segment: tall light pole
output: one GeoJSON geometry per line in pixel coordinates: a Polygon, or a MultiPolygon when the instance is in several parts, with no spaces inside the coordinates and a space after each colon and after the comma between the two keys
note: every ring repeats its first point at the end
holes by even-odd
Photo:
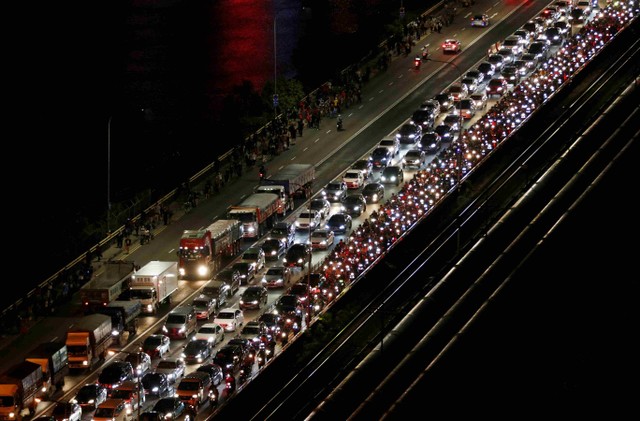
{"type": "Polygon", "coordinates": [[[107,129],[108,140],[107,145],[107,233],[111,232],[110,228],[111,206],[110,192],[111,190],[111,172],[110,168],[111,158],[111,126],[112,116],[109,116],[108,120],[107,129]]]}
{"type": "MultiPolygon", "coordinates": [[[[311,241],[311,224],[309,224],[308,238],[310,250],[308,262],[308,271],[307,276],[306,295],[307,295],[306,302],[306,327],[308,329],[311,317],[310,311],[311,301],[310,293],[309,295],[310,289],[311,276],[312,266],[312,261],[313,249],[311,241]]],[[[311,211],[312,213],[310,202],[308,208],[309,215],[311,216],[311,211]]]]}
{"type": "Polygon", "coordinates": [[[108,355],[114,355],[119,352],[129,355],[136,355],[136,367],[134,367],[134,374],[136,375],[137,391],[138,394],[137,399],[137,420],[139,421],[141,412],[142,401],[144,394],[142,383],[142,373],[138,373],[138,368],[140,364],[140,353],[143,351],[133,352],[122,350],[108,350],[108,355]]]}
{"type": "Polygon", "coordinates": [[[278,94],[277,96],[277,26],[276,22],[278,17],[274,16],[273,23],[273,39],[274,61],[274,95],[273,99],[274,111],[274,118],[277,118],[278,94]]]}

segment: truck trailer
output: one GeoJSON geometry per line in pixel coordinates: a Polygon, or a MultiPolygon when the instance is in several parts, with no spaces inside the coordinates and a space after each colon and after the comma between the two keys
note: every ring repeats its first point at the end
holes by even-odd
{"type": "Polygon", "coordinates": [[[15,420],[20,421],[25,417],[34,415],[38,404],[42,399],[43,393],[43,375],[41,365],[28,361],[24,361],[8,369],[5,373],[0,376],[0,420],[14,421],[15,420]]]}
{"type": "Polygon", "coordinates": [[[70,326],[67,332],[65,344],[67,345],[69,365],[69,369],[90,370],[98,362],[102,360],[106,357],[108,349],[113,343],[112,326],[111,317],[100,313],[96,313],[84,316],[75,323],[70,326]]]}
{"type": "Polygon", "coordinates": [[[139,301],[142,306],[142,312],[146,314],[156,314],[160,306],[163,304],[171,302],[171,296],[178,288],[178,263],[169,261],[151,261],[135,272],[131,279],[129,291],[129,299],[139,301]]]}
{"type": "Polygon", "coordinates": [[[278,213],[283,216],[285,213],[294,209],[294,198],[301,198],[308,199],[312,194],[312,186],[315,179],[315,166],[311,164],[289,164],[273,175],[271,177],[261,180],[260,185],[254,190],[258,193],[275,193],[280,196],[281,202],[278,213]]]}
{"type": "Polygon", "coordinates": [[[222,267],[222,258],[226,256],[234,256],[240,252],[243,238],[243,225],[238,219],[222,219],[214,222],[205,229],[201,230],[185,230],[181,238],[178,253],[178,266],[181,279],[210,279],[212,275],[222,267]]]}
{"type": "Polygon", "coordinates": [[[45,399],[50,400],[55,393],[62,390],[65,383],[65,377],[69,374],[68,353],[66,343],[58,341],[46,342],[39,345],[28,353],[25,360],[41,365],[42,370],[44,395],[45,399]]]}
{"type": "Polygon", "coordinates": [[[121,293],[127,289],[131,278],[135,271],[135,263],[131,261],[108,261],[104,263],[104,270],[100,272],[93,278],[81,287],[79,291],[82,304],[86,314],[93,313],[98,309],[106,306],[111,302],[117,300],[121,293]]]}
{"type": "Polygon", "coordinates": [[[138,318],[142,313],[142,305],[140,301],[136,300],[127,301],[123,300],[111,301],[106,307],[99,308],[97,312],[111,317],[112,325],[112,335],[117,342],[123,347],[129,338],[137,333],[138,322],[138,318]],[[126,331],[129,335],[124,335],[126,331]]]}
{"type": "Polygon", "coordinates": [[[260,237],[271,227],[278,215],[278,210],[281,205],[281,200],[279,195],[275,193],[253,193],[237,205],[231,206],[227,213],[227,218],[240,220],[243,225],[243,238],[248,239],[252,239],[260,237]]]}

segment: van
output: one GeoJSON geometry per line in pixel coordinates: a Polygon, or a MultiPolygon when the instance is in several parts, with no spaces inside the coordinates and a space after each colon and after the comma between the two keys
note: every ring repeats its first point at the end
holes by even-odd
{"type": "Polygon", "coordinates": [[[216,392],[212,377],[208,373],[200,371],[194,371],[182,379],[176,388],[175,394],[186,404],[198,409],[199,409],[201,405],[212,399],[212,402],[215,402],[216,392]]]}
{"type": "Polygon", "coordinates": [[[168,315],[163,326],[163,332],[172,339],[186,339],[197,330],[197,315],[195,309],[192,305],[184,305],[174,308],[168,315]]]}

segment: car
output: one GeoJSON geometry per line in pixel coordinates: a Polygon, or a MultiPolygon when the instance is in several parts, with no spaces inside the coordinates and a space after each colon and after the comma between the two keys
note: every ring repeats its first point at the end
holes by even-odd
{"type": "MultiPolygon", "coordinates": [[[[349,169],[360,171],[362,173],[365,180],[369,178],[373,169],[373,165],[371,161],[367,159],[360,159],[355,162],[349,169]]],[[[325,215],[325,219],[329,215],[329,211],[325,215]]]]}
{"type": "MultiPolygon", "coordinates": [[[[352,229],[352,217],[346,213],[342,212],[338,212],[331,215],[325,224],[325,228],[331,230],[336,234],[345,234],[352,229]]],[[[370,184],[376,184],[374,183],[369,183],[364,186],[362,192],[363,193],[368,190],[367,186],[370,184]]]]}
{"type": "Polygon", "coordinates": [[[128,413],[131,414],[136,410],[144,405],[146,401],[146,393],[141,382],[135,381],[128,381],[125,382],[117,388],[113,389],[109,392],[109,399],[120,399],[124,400],[128,413]]]}
{"type": "Polygon", "coordinates": [[[210,342],[206,339],[192,339],[185,345],[181,354],[181,358],[188,364],[201,364],[212,356],[212,347],[210,342]]]}
{"type": "Polygon", "coordinates": [[[315,198],[310,201],[309,205],[309,209],[313,210],[319,213],[321,220],[324,220],[329,214],[331,210],[331,203],[327,199],[321,198],[315,198]]]}
{"type": "MultiPolygon", "coordinates": [[[[393,158],[391,153],[388,148],[384,147],[376,147],[371,154],[371,161],[373,165],[374,169],[380,169],[385,167],[391,163],[393,158]]],[[[342,198],[342,201],[346,196],[345,194],[342,198]]]]}
{"type": "Polygon", "coordinates": [[[439,135],[440,135],[442,143],[443,142],[449,142],[454,140],[457,136],[456,132],[452,130],[450,126],[446,124],[443,123],[438,125],[434,128],[434,131],[439,135]]]}
{"type": "Polygon", "coordinates": [[[505,63],[505,61],[506,61],[504,56],[499,54],[493,53],[488,56],[487,61],[493,65],[495,66],[496,72],[499,72],[502,67],[505,63]]]}
{"type": "Polygon", "coordinates": [[[470,98],[466,98],[461,100],[456,103],[456,107],[458,114],[462,116],[465,119],[470,119],[474,117],[476,113],[475,101],[470,98]]]}
{"type": "Polygon", "coordinates": [[[348,196],[342,201],[341,206],[341,210],[352,216],[359,216],[366,211],[366,200],[362,194],[354,194],[348,196]]]}
{"type": "Polygon", "coordinates": [[[355,170],[347,170],[343,176],[343,180],[347,185],[348,189],[357,189],[361,187],[364,183],[365,179],[361,171],[355,170]]]}
{"type": "Polygon", "coordinates": [[[496,71],[496,67],[494,64],[487,61],[483,61],[478,65],[476,69],[483,74],[483,82],[486,82],[492,78],[496,71]]]}
{"type": "Polygon", "coordinates": [[[278,261],[283,256],[286,251],[287,247],[284,241],[280,239],[276,238],[267,238],[262,244],[262,248],[265,253],[266,260],[271,261],[278,261]]]}
{"type": "Polygon", "coordinates": [[[326,185],[326,187],[322,190],[321,195],[326,199],[333,203],[334,202],[340,202],[347,194],[348,189],[346,183],[340,180],[341,181],[334,180],[326,185]]]}
{"type": "Polygon", "coordinates": [[[266,264],[266,257],[264,252],[261,247],[256,246],[252,246],[244,251],[241,257],[242,262],[254,263],[255,272],[258,272],[264,268],[266,264]]]}
{"type": "Polygon", "coordinates": [[[389,166],[384,169],[380,177],[380,181],[384,184],[394,184],[398,186],[404,182],[404,173],[401,166],[393,165],[394,166],[389,166]]]}
{"type": "Polygon", "coordinates": [[[470,23],[472,27],[486,27],[490,25],[490,17],[486,14],[475,14],[470,18],[470,23]]]}
{"type": "Polygon", "coordinates": [[[267,305],[268,299],[268,292],[266,287],[261,285],[252,285],[247,287],[240,297],[239,304],[240,309],[244,310],[255,309],[261,309],[262,307],[267,305]]]}
{"type": "Polygon", "coordinates": [[[461,50],[461,43],[459,40],[452,38],[448,38],[442,43],[442,47],[443,53],[459,53],[461,50]]]}
{"type": "Polygon", "coordinates": [[[557,7],[553,6],[547,6],[540,12],[539,16],[544,18],[545,20],[546,18],[547,25],[551,25],[555,22],[559,20],[561,15],[557,7]]]}
{"type": "Polygon", "coordinates": [[[188,304],[180,305],[172,309],[167,315],[161,331],[172,339],[187,339],[197,328],[197,319],[195,311],[192,305],[188,304]]]}
{"type": "Polygon", "coordinates": [[[165,374],[169,380],[172,385],[174,383],[185,375],[186,363],[180,358],[162,358],[157,364],[154,371],[156,372],[165,374]]]}
{"type": "Polygon", "coordinates": [[[205,286],[202,291],[203,294],[216,298],[219,302],[218,307],[225,305],[228,300],[239,290],[241,283],[241,276],[240,272],[232,267],[226,267],[214,274],[214,280],[205,286]]]}
{"type": "Polygon", "coordinates": [[[435,99],[439,102],[440,106],[440,111],[441,113],[450,111],[453,107],[454,97],[449,93],[445,92],[441,92],[435,96],[435,99]]]}
{"type": "Polygon", "coordinates": [[[458,115],[457,103],[456,106],[456,113],[454,114],[448,114],[442,121],[442,123],[448,125],[451,129],[451,130],[456,132],[460,129],[461,121],[459,113],[458,115]]]}
{"type": "Polygon", "coordinates": [[[291,272],[289,267],[281,266],[273,266],[268,268],[266,272],[262,278],[262,285],[269,289],[278,288],[282,288],[291,281],[291,272]]]}
{"type": "Polygon", "coordinates": [[[517,35],[511,35],[504,39],[501,45],[502,48],[506,48],[511,50],[516,57],[519,57],[524,51],[521,37],[517,35]]]}
{"type": "Polygon", "coordinates": [[[155,372],[148,372],[142,377],[141,381],[146,394],[150,397],[162,397],[167,396],[173,393],[173,389],[167,375],[163,373],[155,372]]]}
{"type": "Polygon", "coordinates": [[[276,336],[280,329],[280,321],[281,317],[277,314],[272,311],[267,311],[262,313],[258,319],[260,321],[264,322],[268,333],[273,336],[276,336]]]}
{"type": "Polygon", "coordinates": [[[133,365],[127,361],[115,359],[109,363],[103,368],[98,377],[98,383],[107,388],[108,391],[119,386],[124,382],[133,380],[135,377],[133,365]]]}
{"type": "Polygon", "coordinates": [[[198,329],[194,335],[193,339],[199,339],[206,340],[212,345],[210,346],[215,346],[220,343],[224,341],[225,337],[225,333],[223,327],[216,323],[203,323],[198,329]]]}
{"type": "Polygon", "coordinates": [[[378,143],[378,147],[384,147],[388,148],[392,156],[392,157],[398,155],[400,148],[400,139],[397,135],[393,138],[389,139],[383,139],[378,143]]]}
{"type": "Polygon", "coordinates": [[[282,317],[301,316],[304,310],[304,306],[297,294],[283,294],[278,298],[274,304],[274,311],[282,317]]]}
{"type": "MultiPolygon", "coordinates": [[[[394,156],[398,154],[399,150],[400,144],[407,144],[412,145],[419,141],[422,133],[423,127],[422,122],[418,121],[418,122],[412,120],[412,122],[403,124],[399,129],[395,136],[395,142],[397,142],[394,146],[392,152],[394,156]]],[[[432,119],[427,120],[429,121],[424,122],[426,127],[430,127],[433,123],[432,119]]],[[[383,146],[384,139],[379,145],[383,146]]]]}
{"type": "Polygon", "coordinates": [[[287,248],[295,242],[296,232],[295,227],[292,222],[282,221],[277,221],[273,226],[269,234],[269,238],[275,238],[279,239],[284,242],[287,248]]]}
{"type": "Polygon", "coordinates": [[[309,244],[299,243],[295,243],[288,249],[283,260],[284,266],[289,267],[303,267],[310,262],[311,256],[311,247],[309,244]]]}
{"type": "Polygon", "coordinates": [[[310,243],[313,250],[317,249],[320,250],[327,250],[334,242],[334,232],[330,230],[326,229],[318,229],[311,233],[310,238],[310,243]]]}
{"type": "Polygon", "coordinates": [[[420,149],[412,149],[407,151],[404,156],[402,160],[402,168],[405,169],[412,169],[410,168],[418,169],[422,168],[426,163],[426,155],[424,151],[420,149]]]}
{"type": "Polygon", "coordinates": [[[467,71],[464,75],[463,81],[465,84],[464,79],[468,79],[472,80],[475,84],[475,86],[473,90],[474,91],[482,84],[483,84],[485,77],[484,73],[477,69],[467,71]]]}
{"type": "Polygon", "coordinates": [[[532,19],[528,21],[523,25],[522,24],[522,29],[523,29],[527,30],[530,34],[530,38],[534,38],[544,30],[544,28],[538,20],[532,19]]]}
{"type": "Polygon", "coordinates": [[[451,94],[454,98],[454,102],[463,98],[465,98],[469,95],[469,91],[468,87],[464,84],[460,82],[456,82],[447,88],[447,92],[451,94]]]}
{"type": "Polygon", "coordinates": [[[508,64],[512,64],[518,57],[518,55],[516,55],[512,49],[503,47],[503,48],[498,49],[497,54],[504,57],[503,67],[508,64]]]}
{"type": "Polygon", "coordinates": [[[442,145],[442,136],[435,131],[430,131],[425,133],[424,132],[421,142],[421,150],[426,154],[433,154],[437,153],[440,149],[442,145]]]}
{"type": "Polygon", "coordinates": [[[474,101],[475,106],[476,110],[482,110],[486,109],[488,98],[486,94],[486,92],[478,92],[471,95],[470,94],[470,99],[474,101]]]}
{"type": "Polygon", "coordinates": [[[572,11],[576,9],[578,9],[582,11],[582,13],[588,14],[591,12],[592,6],[592,1],[590,0],[578,0],[574,5],[572,9],[572,11]]]}
{"type": "Polygon", "coordinates": [[[530,53],[525,53],[521,56],[520,60],[524,62],[529,72],[535,70],[537,67],[538,61],[535,55],[530,53]]]}
{"type": "Polygon", "coordinates": [[[297,230],[307,230],[312,231],[319,227],[322,222],[319,212],[312,210],[307,209],[299,213],[294,222],[297,230]]]}
{"type": "Polygon", "coordinates": [[[486,88],[486,93],[489,98],[496,96],[502,96],[508,89],[508,85],[506,80],[502,77],[498,77],[490,80],[486,88]]]}
{"type": "Polygon", "coordinates": [[[191,419],[187,404],[179,397],[174,396],[170,397],[165,397],[158,400],[154,405],[152,411],[160,414],[160,420],[195,421],[195,417],[191,419]]]}
{"type": "Polygon", "coordinates": [[[97,383],[89,383],[84,385],[79,389],[74,397],[70,401],[80,405],[84,413],[88,413],[95,410],[97,406],[104,402],[108,397],[108,392],[107,388],[97,383]]]}
{"type": "Polygon", "coordinates": [[[547,44],[541,41],[533,41],[527,50],[527,53],[532,54],[539,62],[547,59],[549,54],[549,48],[547,44]]]}
{"type": "Polygon", "coordinates": [[[440,113],[440,105],[439,101],[434,98],[432,98],[425,101],[420,105],[420,109],[429,111],[432,115],[432,118],[435,120],[440,113]]]}
{"type": "Polygon", "coordinates": [[[468,77],[464,77],[461,79],[461,83],[467,86],[468,91],[468,95],[469,95],[477,90],[479,86],[477,82],[477,78],[468,77]]]}
{"type": "Polygon", "coordinates": [[[167,335],[161,334],[151,334],[144,339],[141,346],[141,351],[146,353],[152,358],[162,358],[170,352],[170,346],[171,340],[167,335]]]}
{"type": "Polygon", "coordinates": [[[199,366],[196,371],[208,373],[212,379],[213,386],[217,386],[223,383],[224,377],[224,372],[222,368],[217,364],[213,362],[209,362],[199,366]]]}
{"type": "Polygon", "coordinates": [[[126,400],[122,399],[109,398],[99,405],[98,405],[92,417],[92,421],[129,421],[133,419],[133,414],[127,408],[126,400]]]}
{"type": "MultiPolygon", "coordinates": [[[[422,130],[426,130],[432,127],[435,121],[435,117],[432,110],[422,109],[418,109],[413,112],[411,118],[411,123],[417,126],[419,126],[422,130]]],[[[417,140],[414,133],[414,136],[404,141],[401,139],[401,143],[414,144],[417,140]]],[[[401,136],[400,131],[395,136],[401,136]]]]}
{"type": "Polygon", "coordinates": [[[140,377],[150,371],[152,367],[152,362],[151,357],[146,353],[141,351],[139,352],[130,353],[125,357],[125,361],[128,361],[133,366],[134,372],[135,377],[140,377]]]}
{"type": "Polygon", "coordinates": [[[248,340],[252,342],[250,343],[255,343],[261,340],[261,337],[267,333],[267,329],[265,323],[258,320],[254,320],[247,323],[242,329],[240,333],[240,337],[248,340]]]}
{"type": "Polygon", "coordinates": [[[561,12],[568,12],[571,10],[572,6],[571,2],[566,0],[555,0],[551,5],[555,7],[561,12]]]}
{"type": "MultiPolygon", "coordinates": [[[[384,198],[385,194],[385,190],[384,185],[378,182],[370,182],[364,186],[361,192],[367,204],[372,203],[377,203],[381,202],[384,198]]],[[[346,232],[345,229],[347,228],[343,221],[336,221],[336,226],[339,227],[338,231],[333,232],[337,234],[342,234],[346,232]]],[[[350,218],[350,216],[346,214],[335,214],[337,215],[341,215],[341,219],[345,216],[350,218]]],[[[348,229],[351,229],[349,223],[348,225],[348,229]]]]}
{"type": "Polygon", "coordinates": [[[218,324],[227,332],[234,332],[240,328],[244,323],[244,316],[243,311],[238,308],[224,308],[217,313],[214,319],[214,323],[218,324]]]}
{"type": "Polygon", "coordinates": [[[550,41],[551,45],[558,46],[562,45],[564,41],[564,33],[561,32],[561,29],[555,26],[545,28],[544,34],[549,41],[550,41]]]}
{"type": "Polygon", "coordinates": [[[225,373],[237,371],[244,360],[246,352],[242,345],[226,343],[228,344],[222,346],[217,352],[213,358],[213,362],[221,367],[225,373]]]}
{"type": "Polygon", "coordinates": [[[207,320],[214,315],[217,310],[217,303],[216,299],[210,296],[203,294],[201,294],[193,299],[192,304],[196,312],[196,316],[198,320],[207,320]]]}
{"type": "Polygon", "coordinates": [[[502,78],[507,81],[507,86],[512,87],[518,84],[520,79],[518,68],[514,64],[505,65],[502,69],[500,73],[502,78]]]}
{"type": "Polygon", "coordinates": [[[558,29],[560,33],[563,37],[567,37],[569,35],[571,28],[571,26],[569,22],[563,20],[555,23],[554,22],[554,27],[558,29]]]}
{"type": "Polygon", "coordinates": [[[528,74],[530,70],[527,63],[524,60],[518,59],[513,64],[517,71],[518,76],[520,79],[524,77],[528,74]]]}
{"type": "Polygon", "coordinates": [[[232,268],[240,273],[241,284],[245,285],[251,282],[255,278],[256,274],[256,264],[252,262],[241,261],[233,264],[232,268]]]}
{"type": "Polygon", "coordinates": [[[81,421],[82,419],[83,409],[78,403],[69,401],[71,402],[56,402],[56,403],[51,414],[56,421],[81,421]]]}

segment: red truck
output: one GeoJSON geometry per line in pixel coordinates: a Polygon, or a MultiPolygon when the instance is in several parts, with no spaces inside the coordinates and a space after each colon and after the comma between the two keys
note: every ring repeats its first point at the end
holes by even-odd
{"type": "Polygon", "coordinates": [[[238,219],[222,219],[214,222],[204,230],[185,230],[181,238],[178,253],[178,266],[180,279],[209,279],[222,265],[222,258],[226,256],[233,256],[239,254],[243,233],[243,225],[238,219]]]}

